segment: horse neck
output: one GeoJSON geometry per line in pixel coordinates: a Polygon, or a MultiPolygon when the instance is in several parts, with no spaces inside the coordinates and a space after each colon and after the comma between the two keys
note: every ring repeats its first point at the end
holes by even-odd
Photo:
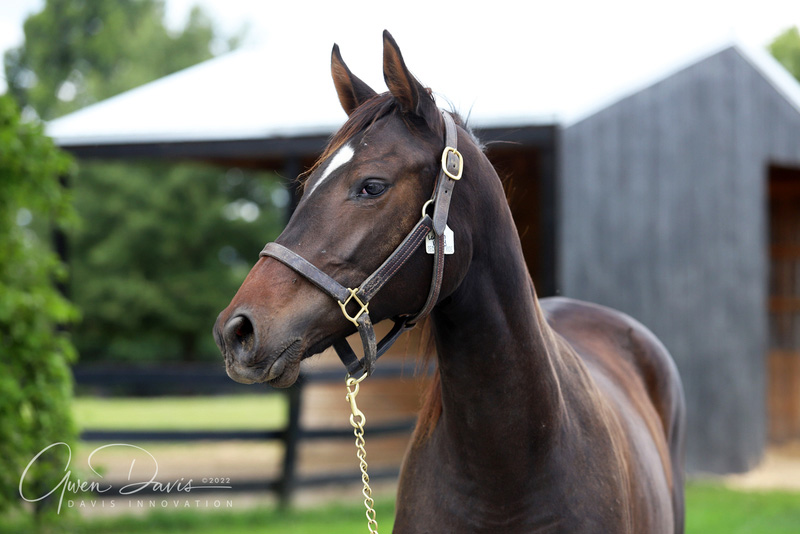
{"type": "Polygon", "coordinates": [[[472,233],[472,261],[465,277],[453,294],[435,309],[432,325],[441,377],[442,414],[439,424],[464,455],[477,457],[478,463],[493,471],[499,467],[486,459],[519,459],[519,446],[537,443],[544,448],[556,429],[563,403],[553,363],[556,342],[540,308],[524,258],[516,229],[497,175],[482,153],[478,153],[477,175],[465,176],[463,182],[472,179],[484,190],[469,192],[475,203],[465,203],[468,220],[480,222],[472,233]]]}

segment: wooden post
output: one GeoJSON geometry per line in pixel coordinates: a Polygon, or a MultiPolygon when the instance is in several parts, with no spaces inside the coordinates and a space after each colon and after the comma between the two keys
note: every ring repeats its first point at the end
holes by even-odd
{"type": "Polygon", "coordinates": [[[296,485],[296,475],[298,448],[301,433],[300,422],[302,403],[303,380],[302,375],[295,384],[287,390],[287,395],[289,403],[288,410],[288,419],[284,437],[284,455],[282,476],[278,486],[280,508],[285,508],[290,505],[292,496],[296,485]]]}

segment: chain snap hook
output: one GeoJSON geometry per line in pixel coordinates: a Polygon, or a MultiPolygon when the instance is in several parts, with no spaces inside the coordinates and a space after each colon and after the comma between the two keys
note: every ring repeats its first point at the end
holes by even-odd
{"type": "Polygon", "coordinates": [[[346,378],[346,382],[347,394],[345,398],[349,403],[351,408],[350,423],[355,427],[358,425],[362,426],[366,423],[366,418],[363,412],[357,407],[356,398],[359,391],[360,383],[367,375],[365,374],[358,378],[353,378],[348,374],[346,378]]]}
{"type": "Polygon", "coordinates": [[[364,435],[364,426],[366,419],[363,413],[358,407],[356,402],[356,398],[359,391],[360,383],[369,375],[365,374],[358,378],[354,378],[348,373],[346,376],[346,384],[347,394],[345,398],[349,402],[351,410],[350,423],[354,430],[355,441],[362,479],[363,486],[362,493],[366,510],[366,514],[368,530],[372,534],[378,534],[378,527],[372,494],[367,469],[366,455],[364,435]]]}

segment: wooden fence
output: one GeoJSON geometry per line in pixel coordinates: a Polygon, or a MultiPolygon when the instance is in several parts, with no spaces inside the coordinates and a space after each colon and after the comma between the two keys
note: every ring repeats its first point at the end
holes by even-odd
{"type": "MultiPolygon", "coordinates": [[[[301,424],[304,390],[312,384],[343,383],[344,372],[338,369],[301,374],[296,386],[282,390],[266,387],[256,390],[265,394],[286,395],[288,412],[284,428],[256,430],[119,430],[86,429],[80,434],[83,441],[112,443],[131,442],[187,442],[203,440],[223,441],[227,440],[274,441],[282,443],[283,455],[280,473],[276,478],[244,481],[232,485],[231,491],[250,492],[268,491],[276,493],[282,505],[289,504],[296,489],[360,480],[360,475],[356,467],[345,472],[324,472],[303,476],[298,475],[298,451],[301,443],[322,440],[353,440],[351,427],[304,428],[301,424]]],[[[74,370],[75,383],[79,389],[102,395],[150,396],[198,393],[207,394],[241,392],[241,388],[227,377],[219,365],[209,366],[163,366],[146,368],[113,366],[77,366],[74,370]]],[[[404,418],[369,424],[366,435],[370,438],[410,433],[415,423],[415,418],[404,418]]],[[[377,368],[370,381],[391,380],[415,374],[408,365],[387,361],[377,368]]],[[[378,469],[370,468],[370,480],[397,478],[399,467],[378,469]]]]}

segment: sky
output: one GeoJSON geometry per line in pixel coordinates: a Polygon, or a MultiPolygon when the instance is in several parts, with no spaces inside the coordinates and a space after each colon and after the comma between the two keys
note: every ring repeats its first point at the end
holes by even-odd
{"type": "MultiPolygon", "coordinates": [[[[171,27],[181,27],[193,5],[202,6],[223,34],[230,35],[247,28],[245,46],[269,45],[288,50],[299,58],[319,50],[328,56],[331,42],[339,42],[346,57],[346,46],[375,48],[375,62],[380,58],[380,32],[387,27],[400,44],[416,41],[426,45],[413,50],[468,51],[472,62],[490,70],[498,54],[518,54],[524,64],[525,50],[536,50],[553,62],[585,71],[588,80],[606,71],[600,65],[608,61],[639,62],[660,54],[691,55],[692,51],[726,40],[736,39],[751,46],[763,47],[779,33],[792,26],[800,26],[800,0],[675,0],[657,2],[642,0],[612,0],[512,1],[506,0],[443,2],[432,0],[405,0],[401,3],[355,2],[220,0],[166,0],[166,22],[171,27]]],[[[0,0],[0,51],[19,45],[23,39],[22,25],[25,17],[43,8],[44,0],[0,0]]],[[[380,79],[378,72],[365,80],[380,79]]],[[[6,83],[0,77],[0,92],[6,83]]]]}

